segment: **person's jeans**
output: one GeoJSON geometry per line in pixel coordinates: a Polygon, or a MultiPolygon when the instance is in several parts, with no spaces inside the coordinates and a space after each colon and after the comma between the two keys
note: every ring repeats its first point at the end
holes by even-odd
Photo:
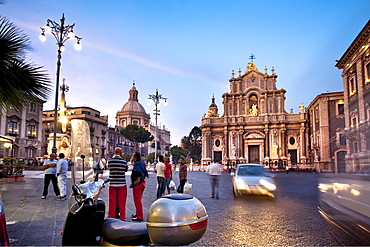
{"type": "Polygon", "coordinates": [[[60,196],[64,197],[65,196],[66,196],[67,191],[66,193],[67,188],[66,184],[67,174],[59,174],[59,176],[57,176],[58,184],[60,192],[60,196]]]}
{"type": "Polygon", "coordinates": [[[212,192],[212,196],[214,196],[218,197],[219,195],[219,181],[220,176],[216,175],[212,175],[210,176],[211,186],[212,192]]]}
{"type": "Polygon", "coordinates": [[[142,197],[146,184],[146,182],[142,182],[141,184],[133,187],[133,196],[134,202],[136,209],[136,215],[139,220],[143,220],[144,218],[142,201],[142,197]]]}
{"type": "Polygon", "coordinates": [[[44,181],[44,185],[43,196],[47,196],[48,194],[48,189],[50,182],[51,181],[53,185],[53,189],[56,196],[59,196],[60,194],[59,188],[58,187],[58,183],[57,179],[56,174],[45,174],[44,181]]]}
{"type": "Polygon", "coordinates": [[[165,188],[164,185],[165,185],[164,182],[164,177],[158,177],[157,175],[157,198],[160,198],[161,197],[163,193],[165,188]]]}
{"type": "Polygon", "coordinates": [[[171,177],[165,177],[164,180],[164,193],[167,188],[168,193],[170,190],[169,186],[171,179],[171,177]]]}
{"type": "Polygon", "coordinates": [[[187,180],[185,179],[181,180],[180,179],[180,183],[177,190],[178,193],[183,193],[184,187],[185,184],[187,180]]]}
{"type": "Polygon", "coordinates": [[[124,221],[125,220],[126,212],[126,206],[127,190],[127,186],[118,186],[120,187],[109,186],[109,203],[108,218],[116,218],[117,209],[117,205],[119,209],[120,219],[124,221]]]}

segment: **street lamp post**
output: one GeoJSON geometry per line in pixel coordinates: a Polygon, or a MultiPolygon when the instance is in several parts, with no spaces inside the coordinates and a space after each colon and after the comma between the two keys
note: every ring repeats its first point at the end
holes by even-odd
{"type": "Polygon", "coordinates": [[[54,127],[53,131],[54,135],[53,138],[53,142],[52,153],[56,154],[57,150],[56,143],[57,125],[58,119],[58,104],[59,84],[60,72],[62,53],[64,49],[64,43],[70,39],[75,38],[77,41],[75,45],[75,49],[80,50],[81,46],[80,41],[82,38],[75,35],[73,29],[75,24],[65,26],[65,18],[63,13],[60,24],[52,20],[48,19],[45,27],[41,27],[42,32],[40,36],[40,39],[43,43],[46,39],[45,33],[50,33],[56,38],[58,49],[57,63],[56,80],[55,104],[54,115],[54,127]]]}
{"type": "Polygon", "coordinates": [[[157,119],[160,114],[160,110],[158,108],[159,106],[162,101],[165,106],[168,104],[167,99],[168,98],[163,97],[162,94],[158,94],[158,89],[156,89],[156,94],[154,95],[149,94],[148,97],[148,105],[152,104],[151,103],[151,101],[153,101],[155,105],[154,113],[155,117],[155,134],[154,138],[155,144],[155,156],[154,161],[156,164],[157,158],[157,119]]]}

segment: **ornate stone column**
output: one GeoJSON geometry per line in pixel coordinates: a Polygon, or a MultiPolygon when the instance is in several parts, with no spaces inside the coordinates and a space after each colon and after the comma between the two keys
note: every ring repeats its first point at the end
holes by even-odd
{"type": "Polygon", "coordinates": [[[265,159],[269,159],[270,158],[269,145],[270,147],[269,143],[269,139],[270,131],[267,124],[266,126],[265,124],[265,130],[264,128],[265,136],[265,141],[264,145],[265,153],[265,159]]]}
{"type": "Polygon", "coordinates": [[[286,146],[287,144],[285,136],[286,129],[284,126],[283,129],[282,127],[280,131],[281,137],[281,153],[282,157],[280,158],[285,159],[286,159],[286,146]]]}
{"type": "Polygon", "coordinates": [[[239,135],[238,136],[239,142],[238,140],[239,144],[239,148],[238,146],[239,151],[238,154],[239,158],[245,158],[244,155],[244,145],[243,136],[244,130],[239,130],[238,133],[239,135]]]}

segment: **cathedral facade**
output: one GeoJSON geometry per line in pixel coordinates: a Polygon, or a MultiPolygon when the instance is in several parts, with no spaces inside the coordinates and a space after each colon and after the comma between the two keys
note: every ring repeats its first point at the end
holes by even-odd
{"type": "Polygon", "coordinates": [[[208,164],[214,161],[218,161],[230,167],[234,167],[241,163],[257,163],[282,168],[286,166],[293,167],[297,165],[303,168],[307,166],[308,128],[307,116],[303,105],[300,106],[300,113],[296,114],[291,110],[288,114],[285,110],[285,89],[276,88],[277,75],[273,66],[269,75],[266,66],[263,73],[259,71],[254,63],[249,62],[244,73],[239,68],[237,76],[232,70],[232,76],[229,80],[230,86],[230,91],[223,94],[223,116],[218,115],[218,109],[214,96],[208,109],[208,113],[203,115],[201,124],[202,134],[202,164],[208,164]]]}

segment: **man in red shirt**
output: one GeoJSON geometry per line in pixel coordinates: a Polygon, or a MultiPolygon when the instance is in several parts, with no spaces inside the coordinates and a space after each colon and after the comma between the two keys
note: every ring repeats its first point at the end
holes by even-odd
{"type": "MultiPolygon", "coordinates": [[[[167,188],[168,194],[170,194],[170,190],[169,186],[170,182],[172,179],[172,166],[169,162],[169,158],[167,157],[164,158],[164,163],[166,168],[164,172],[164,188],[167,188]]],[[[165,193],[165,189],[163,192],[163,196],[165,193]]]]}

